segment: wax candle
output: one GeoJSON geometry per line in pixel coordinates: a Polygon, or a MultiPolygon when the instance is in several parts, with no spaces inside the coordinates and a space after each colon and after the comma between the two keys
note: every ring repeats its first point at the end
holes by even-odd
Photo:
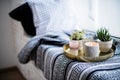
{"type": "Polygon", "coordinates": [[[99,44],[95,42],[87,42],[84,44],[85,50],[84,48],[85,56],[90,57],[98,57],[100,52],[99,49],[99,44]]]}

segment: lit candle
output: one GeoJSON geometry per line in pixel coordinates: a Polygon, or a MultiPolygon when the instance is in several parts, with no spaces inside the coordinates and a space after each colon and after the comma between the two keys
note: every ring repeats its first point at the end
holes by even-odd
{"type": "Polygon", "coordinates": [[[98,57],[100,52],[99,49],[99,44],[95,42],[86,42],[84,45],[85,50],[84,48],[85,56],[90,57],[98,57]]]}

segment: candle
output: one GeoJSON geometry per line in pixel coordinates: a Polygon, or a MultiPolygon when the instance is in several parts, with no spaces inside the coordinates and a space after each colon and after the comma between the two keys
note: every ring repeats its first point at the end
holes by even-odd
{"type": "Polygon", "coordinates": [[[99,49],[99,44],[95,42],[86,42],[84,45],[85,50],[84,48],[85,56],[90,57],[98,57],[100,52],[99,49]]]}

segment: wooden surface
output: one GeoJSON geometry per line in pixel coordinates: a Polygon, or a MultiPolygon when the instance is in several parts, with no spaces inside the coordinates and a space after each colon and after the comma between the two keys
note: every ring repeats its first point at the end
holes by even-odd
{"type": "Polygon", "coordinates": [[[25,80],[25,79],[20,72],[17,67],[10,67],[12,68],[0,69],[0,80],[25,80]]]}

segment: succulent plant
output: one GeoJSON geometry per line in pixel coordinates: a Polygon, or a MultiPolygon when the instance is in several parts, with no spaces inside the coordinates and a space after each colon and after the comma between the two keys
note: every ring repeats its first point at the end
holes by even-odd
{"type": "Polygon", "coordinates": [[[71,40],[82,40],[84,37],[84,31],[75,30],[77,31],[73,32],[71,36],[70,37],[71,40]]]}
{"type": "Polygon", "coordinates": [[[104,42],[106,41],[110,41],[111,39],[110,33],[109,33],[108,29],[107,29],[104,27],[101,28],[97,30],[97,35],[98,39],[104,42]]]}

